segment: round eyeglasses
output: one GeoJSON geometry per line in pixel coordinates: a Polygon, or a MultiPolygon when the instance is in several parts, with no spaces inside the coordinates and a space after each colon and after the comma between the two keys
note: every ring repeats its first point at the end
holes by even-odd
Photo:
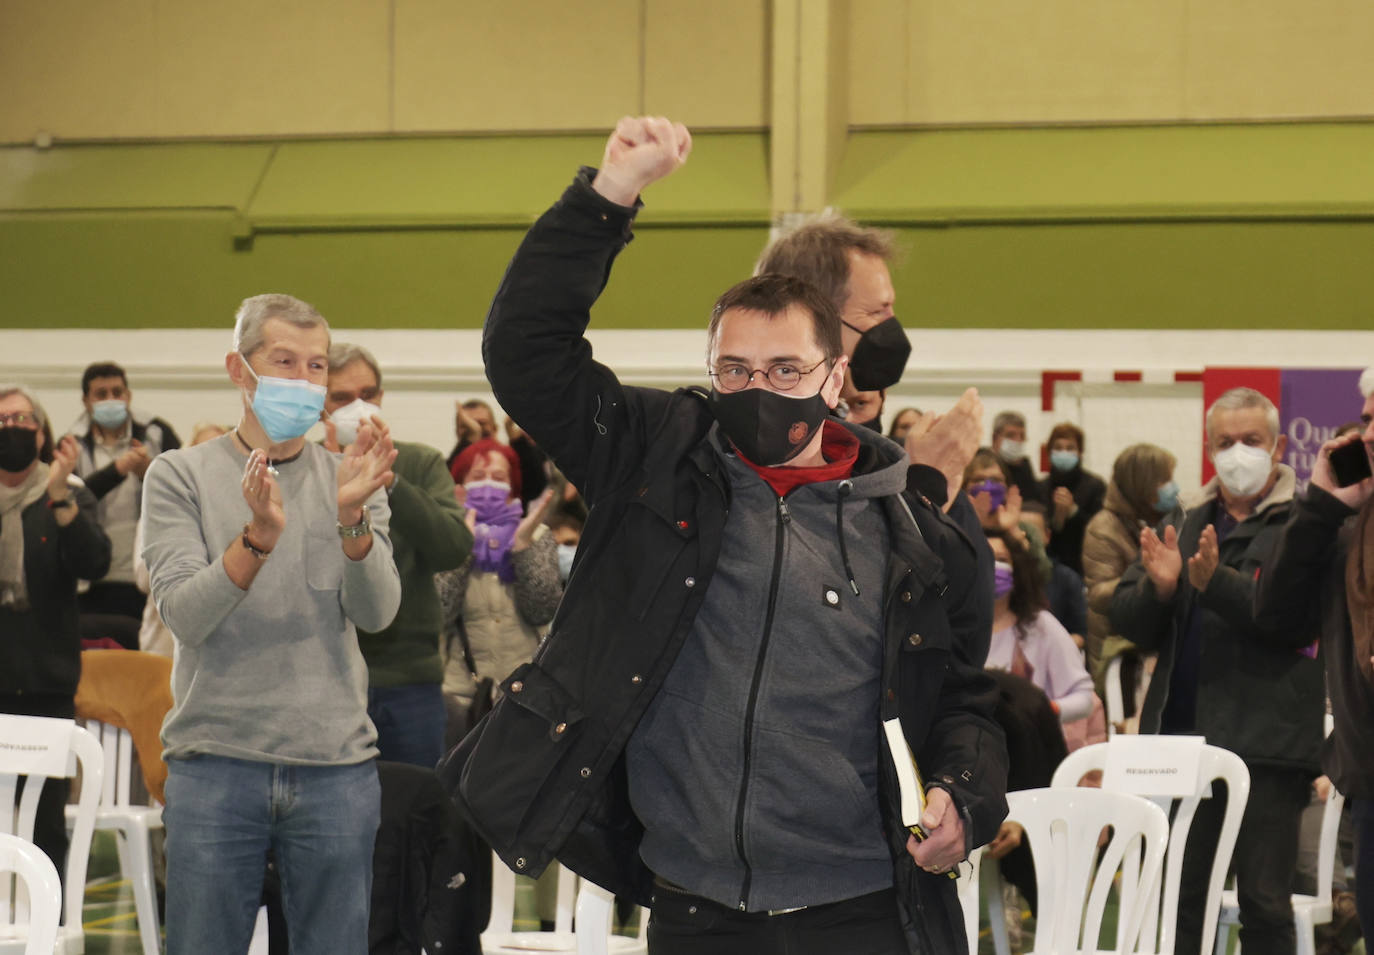
{"type": "Polygon", "coordinates": [[[796,387],[804,377],[825,363],[825,358],[808,368],[803,368],[792,362],[774,362],[765,369],[751,369],[742,363],[724,362],[708,369],[708,375],[713,378],[718,389],[723,392],[737,392],[747,388],[756,374],[762,374],[776,391],[788,391],[796,387]]]}

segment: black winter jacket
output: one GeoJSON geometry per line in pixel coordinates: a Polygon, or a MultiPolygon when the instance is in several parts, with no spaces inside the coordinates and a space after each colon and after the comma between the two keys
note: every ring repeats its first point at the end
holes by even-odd
{"type": "Polygon", "coordinates": [[[1288,522],[1281,531],[1274,554],[1261,571],[1255,594],[1256,621],[1281,645],[1302,646],[1319,619],[1327,686],[1335,728],[1323,745],[1322,769],[1343,795],[1374,800],[1374,706],[1374,687],[1365,679],[1357,663],[1346,596],[1346,567],[1357,513],[1329,493],[1310,485],[1304,496],[1294,502],[1288,522]]]}
{"type": "Polygon", "coordinates": [[[3,663],[0,667],[0,694],[40,694],[73,697],[79,680],[81,643],[76,594],[79,579],[98,579],[106,575],[111,557],[111,543],[97,521],[97,501],[87,489],[72,487],[70,497],[77,502],[78,514],[66,527],[59,527],[46,493],[23,510],[24,566],[30,609],[20,612],[0,608],[0,639],[4,643],[3,663]]]}
{"type": "MultiPolygon", "coordinates": [[[[625,387],[593,358],[583,331],[615,257],[628,242],[634,211],[607,202],[590,188],[592,170],[586,170],[530,231],[507,272],[487,320],[483,346],[487,372],[499,402],[581,491],[591,507],[563,602],[536,657],[503,682],[505,694],[482,724],[451,754],[442,772],[483,838],[518,872],[537,874],[554,858],[617,894],[649,904],[653,877],[637,855],[642,830],[628,802],[624,748],[673,663],[710,585],[731,503],[715,450],[705,440],[713,419],[701,394],[625,387]]],[[[987,635],[957,634],[950,620],[978,620],[986,589],[976,576],[973,548],[942,514],[923,503],[898,496],[882,499],[893,543],[887,565],[882,718],[899,715],[928,782],[948,789],[962,814],[971,846],[989,841],[1005,814],[1006,749],[995,720],[996,687],[970,655],[986,649],[987,635]],[[928,540],[948,550],[961,576],[950,575],[928,540]]],[[[906,831],[900,824],[895,779],[889,763],[879,783],[883,817],[911,946],[920,952],[962,951],[967,943],[953,881],[918,870],[905,850],[906,831]]]]}
{"type": "Polygon", "coordinates": [[[1314,617],[1292,629],[1274,628],[1272,619],[1256,619],[1252,612],[1258,572],[1270,560],[1290,511],[1294,475],[1283,465],[1284,472],[1274,493],[1220,543],[1219,565],[1205,591],[1199,594],[1188,580],[1187,559],[1197,552],[1200,535],[1214,513],[1210,502],[1170,516],[1161,527],[1175,525],[1184,565],[1173,600],[1164,604],[1139,559],[1126,571],[1113,596],[1110,615],[1113,628],[1144,651],[1160,654],[1141,712],[1141,733],[1158,733],[1179,643],[1195,605],[1203,611],[1195,727],[1211,744],[1229,749],[1254,765],[1306,770],[1316,775],[1323,732],[1324,692],[1320,662],[1298,651],[1318,638],[1314,617]]]}

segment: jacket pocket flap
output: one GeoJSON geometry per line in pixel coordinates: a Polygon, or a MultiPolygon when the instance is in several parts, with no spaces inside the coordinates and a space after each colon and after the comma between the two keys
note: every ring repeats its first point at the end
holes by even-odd
{"type": "Polygon", "coordinates": [[[584,715],[571,695],[552,677],[533,663],[525,663],[518,667],[501,684],[502,689],[513,704],[547,721],[555,738],[562,737],[568,728],[581,720],[584,715]]]}
{"type": "Polygon", "coordinates": [[[901,645],[903,652],[915,652],[933,650],[951,650],[953,635],[943,603],[931,592],[913,610],[903,623],[908,628],[901,645]]]}

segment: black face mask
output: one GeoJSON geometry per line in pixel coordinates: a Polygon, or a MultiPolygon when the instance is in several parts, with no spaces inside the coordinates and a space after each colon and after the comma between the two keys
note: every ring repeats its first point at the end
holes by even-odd
{"type": "Polygon", "coordinates": [[[725,393],[713,390],[710,397],[712,412],[724,432],[742,456],[757,465],[772,466],[786,463],[802,451],[821,427],[830,410],[820,393],[796,399],[762,388],[750,388],[739,392],[725,393]]]}
{"type": "Polygon", "coordinates": [[[0,469],[12,473],[22,472],[31,465],[37,456],[37,431],[16,427],[0,427],[0,469]]]}
{"type": "MultiPolygon", "coordinates": [[[[850,378],[857,391],[877,391],[891,387],[899,383],[912,349],[911,344],[895,315],[861,333],[849,364],[850,378]]],[[[860,331],[846,322],[846,327],[860,331]]]]}

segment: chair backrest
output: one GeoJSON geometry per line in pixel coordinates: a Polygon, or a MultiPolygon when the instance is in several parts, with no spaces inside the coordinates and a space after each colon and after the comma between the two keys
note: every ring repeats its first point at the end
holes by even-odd
{"type": "MultiPolygon", "coordinates": [[[[1227,785],[1227,804],[1212,866],[1205,903],[1201,955],[1210,951],[1221,904],[1221,896],[1250,789],[1249,772],[1240,756],[1220,747],[1205,745],[1200,748],[1197,789],[1192,796],[1179,799],[1170,827],[1169,846],[1160,893],[1152,914],[1145,921],[1140,939],[1139,952],[1173,953],[1185,846],[1198,804],[1202,798],[1209,798],[1213,781],[1221,778],[1227,785]]],[[[1105,769],[1110,742],[1085,747],[1070,754],[1055,771],[1051,785],[1056,788],[1074,787],[1086,772],[1105,769]]],[[[1141,745],[1145,739],[1160,749],[1195,746],[1180,736],[1132,737],[1132,745],[1141,745]]],[[[1167,813],[1175,801],[1171,796],[1145,793],[1147,797],[1167,813]]]]}
{"type": "Polygon", "coordinates": [[[0,715],[0,832],[32,842],[41,785],[24,785],[20,793],[19,777],[80,779],[75,823],[70,835],[65,871],[63,922],[70,934],[80,933],[86,871],[104,775],[104,758],[96,738],[70,720],[0,715]]]}
{"type": "MultiPolygon", "coordinates": [[[[610,955],[614,898],[611,892],[588,880],[582,879],[577,896],[575,926],[577,955],[610,955]]],[[[647,931],[648,911],[640,908],[638,943],[622,938],[618,939],[617,951],[626,953],[637,952],[647,952],[647,931]]]]}
{"type": "MultiPolygon", "coordinates": [[[[516,874],[493,852],[492,857],[493,869],[490,916],[484,935],[508,934],[513,930],[516,874]]],[[[571,932],[576,901],[578,878],[570,869],[554,863],[558,872],[558,880],[555,919],[555,932],[571,932]]]]}
{"type": "Polygon", "coordinates": [[[1121,683],[1122,656],[1118,654],[1109,661],[1104,680],[1105,699],[1104,704],[1107,722],[1107,730],[1109,738],[1118,732],[1117,728],[1124,720],[1124,700],[1121,683]]]}
{"type": "Polygon", "coordinates": [[[1072,952],[1097,949],[1104,909],[1118,871],[1123,875],[1118,914],[1118,951],[1132,953],[1158,884],[1169,836],[1169,821],[1161,808],[1148,800],[1130,794],[1085,788],[1053,788],[1008,792],[1008,819],[1022,824],[1030,846],[1036,873],[1038,900],[1035,946],[1037,951],[1072,952]],[[1098,836],[1109,826],[1112,834],[1106,846],[1099,853],[1098,836]]]}
{"type": "Polygon", "coordinates": [[[104,763],[104,774],[99,803],[100,808],[123,808],[130,805],[130,793],[132,774],[134,770],[134,747],[131,735],[128,730],[92,719],[83,721],[84,727],[97,738],[102,750],[104,763]]]}
{"type": "MultiPolygon", "coordinates": [[[[62,908],[62,894],[60,881],[56,868],[44,852],[32,843],[12,834],[0,834],[0,872],[14,872],[23,882],[26,894],[15,892],[16,923],[24,923],[25,955],[49,955],[55,948],[62,908]]],[[[11,894],[11,878],[5,877],[0,884],[5,905],[8,909],[11,894]]],[[[5,925],[0,925],[0,935],[4,934],[5,925]]]]}
{"type": "Polygon", "coordinates": [[[960,866],[957,891],[964,917],[969,953],[978,952],[979,924],[979,889],[981,861],[984,847],[978,847],[971,852],[968,859],[972,871],[966,872],[960,866]]]}

